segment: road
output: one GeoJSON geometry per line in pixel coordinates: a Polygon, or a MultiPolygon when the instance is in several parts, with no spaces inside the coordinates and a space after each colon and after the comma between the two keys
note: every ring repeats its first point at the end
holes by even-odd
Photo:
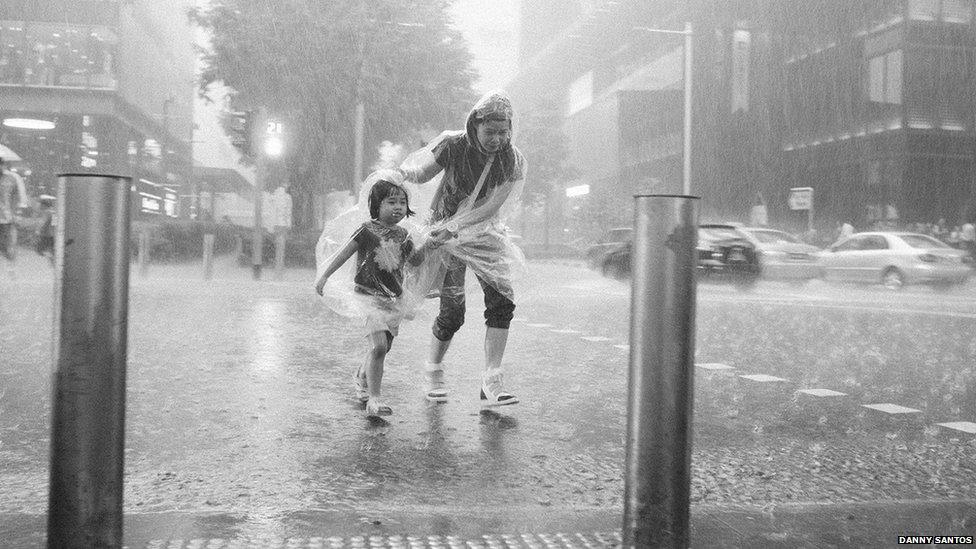
{"type": "MultiPolygon", "coordinates": [[[[447,358],[451,402],[433,405],[420,398],[418,369],[426,352],[433,306],[404,326],[389,356],[383,390],[395,413],[385,421],[368,421],[352,396],[352,376],[365,351],[359,329],[325,308],[311,292],[311,272],[288,271],[281,280],[250,281],[248,271],[225,264],[213,281],[202,281],[195,268],[154,266],[146,279],[133,272],[130,303],[125,508],[145,536],[175,537],[172,532],[218,532],[225,536],[270,536],[325,528],[336,533],[413,531],[475,533],[498,524],[518,524],[526,528],[616,530],[622,508],[628,349],[629,286],[575,265],[533,262],[523,283],[506,359],[508,385],[523,403],[494,413],[481,413],[478,397],[482,339],[480,291],[472,289],[467,319],[447,358]]],[[[894,294],[869,288],[830,286],[815,282],[803,287],[765,282],[749,293],[726,286],[701,285],[698,296],[692,500],[695,507],[753,505],[769,511],[792,502],[818,503],[976,500],[976,443],[964,429],[976,419],[976,290],[971,286],[946,294],[920,288],[894,294]]],[[[0,280],[0,388],[0,526],[25,534],[46,510],[51,358],[51,274],[26,260],[15,280],[0,280]]]]}

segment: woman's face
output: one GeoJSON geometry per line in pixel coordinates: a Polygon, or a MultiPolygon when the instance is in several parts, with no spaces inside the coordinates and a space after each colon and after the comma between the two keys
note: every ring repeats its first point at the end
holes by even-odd
{"type": "Polygon", "coordinates": [[[511,140],[511,122],[508,120],[490,120],[478,124],[476,128],[477,133],[477,137],[482,147],[489,153],[494,153],[502,149],[511,140]]]}

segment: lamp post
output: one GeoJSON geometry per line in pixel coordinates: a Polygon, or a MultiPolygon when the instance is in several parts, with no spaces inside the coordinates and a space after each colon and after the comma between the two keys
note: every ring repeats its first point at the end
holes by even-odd
{"type": "Polygon", "coordinates": [[[634,30],[652,33],[684,35],[684,124],[683,147],[683,182],[682,193],[687,196],[691,196],[691,134],[692,112],[692,85],[693,35],[692,24],[686,21],[684,31],[661,29],[655,29],[643,27],[634,27],[634,30]]]}

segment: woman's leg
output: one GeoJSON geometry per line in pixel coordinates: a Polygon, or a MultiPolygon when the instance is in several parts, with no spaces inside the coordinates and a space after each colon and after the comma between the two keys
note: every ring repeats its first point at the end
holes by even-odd
{"type": "Polygon", "coordinates": [[[444,282],[441,289],[439,314],[433,326],[427,361],[424,368],[425,396],[428,400],[436,402],[443,402],[447,400],[447,391],[444,383],[443,360],[450,346],[453,336],[464,322],[465,308],[464,282],[466,271],[466,265],[462,262],[454,260],[446,272],[444,282]]]}
{"type": "Polygon", "coordinates": [[[518,398],[502,389],[502,362],[507,343],[510,324],[514,315],[515,303],[505,295],[512,295],[510,288],[503,288],[504,294],[482,278],[478,277],[485,296],[485,311],[486,325],[485,348],[485,367],[483,379],[481,398],[486,404],[494,406],[518,403],[518,398]]]}

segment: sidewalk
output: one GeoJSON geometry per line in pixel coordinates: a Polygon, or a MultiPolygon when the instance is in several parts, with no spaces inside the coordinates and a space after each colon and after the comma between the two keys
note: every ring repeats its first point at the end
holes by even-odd
{"type": "MultiPolygon", "coordinates": [[[[550,515],[541,516],[516,506],[506,509],[467,509],[429,508],[420,512],[390,511],[354,513],[318,510],[262,518],[270,533],[242,536],[238,526],[249,518],[223,514],[175,513],[125,515],[125,546],[130,548],[175,549],[207,548],[404,547],[621,547],[621,510],[588,510],[554,509],[550,515]]],[[[976,536],[976,502],[895,501],[880,503],[840,504],[787,504],[768,507],[692,506],[691,532],[693,548],[877,548],[898,546],[898,536],[976,536]]],[[[26,516],[0,520],[0,539],[3,547],[30,548],[44,546],[44,517],[26,516]]]]}

